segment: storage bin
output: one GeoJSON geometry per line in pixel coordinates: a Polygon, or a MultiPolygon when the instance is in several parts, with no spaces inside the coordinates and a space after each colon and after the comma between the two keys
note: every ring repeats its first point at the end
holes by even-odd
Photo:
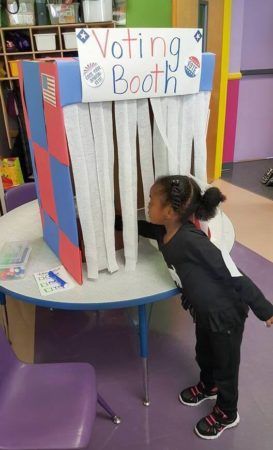
{"type": "Polygon", "coordinates": [[[74,23],[78,23],[79,9],[79,3],[74,3],[70,5],[62,4],[47,4],[47,6],[49,13],[51,24],[59,24],[74,23]]]}
{"type": "Polygon", "coordinates": [[[37,50],[39,51],[43,51],[56,50],[56,33],[45,33],[41,34],[34,34],[36,43],[37,50]]]}
{"type": "Polygon", "coordinates": [[[71,31],[73,32],[63,32],[64,41],[65,49],[75,49],[77,48],[76,35],[75,31],[71,31]]]}
{"type": "Polygon", "coordinates": [[[113,14],[112,9],[112,0],[83,0],[83,8],[84,22],[97,22],[112,21],[113,14]]]}
{"type": "Polygon", "coordinates": [[[0,280],[6,281],[11,280],[22,279],[25,275],[26,267],[31,251],[31,247],[27,242],[23,241],[17,241],[12,242],[5,242],[1,248],[0,257],[0,280]]]}
{"type": "Polygon", "coordinates": [[[18,61],[16,60],[10,60],[9,63],[11,75],[13,77],[19,77],[18,65],[18,61]]]}
{"type": "Polygon", "coordinates": [[[8,0],[7,3],[6,14],[9,26],[17,26],[26,25],[30,26],[35,25],[34,1],[35,0],[19,0],[19,9],[17,13],[18,7],[16,1],[12,0],[8,0]]]}

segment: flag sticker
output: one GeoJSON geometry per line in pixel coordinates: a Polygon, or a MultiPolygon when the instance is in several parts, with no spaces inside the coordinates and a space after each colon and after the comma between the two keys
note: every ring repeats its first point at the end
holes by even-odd
{"type": "Polygon", "coordinates": [[[50,75],[42,74],[42,87],[43,97],[44,101],[50,104],[55,107],[56,107],[56,94],[55,83],[55,79],[54,77],[50,75]]]}

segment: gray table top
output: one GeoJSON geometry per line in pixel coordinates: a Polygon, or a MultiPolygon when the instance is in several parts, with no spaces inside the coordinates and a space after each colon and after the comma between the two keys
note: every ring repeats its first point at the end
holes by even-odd
{"type": "MultiPolygon", "coordinates": [[[[153,247],[147,239],[140,238],[138,263],[135,272],[126,272],[124,268],[123,250],[117,251],[117,258],[120,269],[112,275],[106,271],[101,272],[97,281],[87,279],[85,265],[83,265],[83,285],[77,285],[72,289],[45,297],[40,294],[37,284],[33,275],[35,272],[46,271],[61,264],[61,263],[42,238],[42,229],[39,210],[37,201],[33,201],[13,210],[0,218],[0,248],[5,241],[17,241],[24,240],[30,243],[32,250],[24,279],[11,281],[0,281],[0,290],[14,297],[37,305],[62,309],[74,309],[95,310],[127,307],[149,303],[171,297],[179,292],[172,279],[160,252],[153,247]]],[[[219,213],[216,218],[212,220],[210,224],[212,239],[215,243],[223,238],[228,249],[230,251],[234,242],[234,231],[231,223],[227,217],[219,213]]]]}

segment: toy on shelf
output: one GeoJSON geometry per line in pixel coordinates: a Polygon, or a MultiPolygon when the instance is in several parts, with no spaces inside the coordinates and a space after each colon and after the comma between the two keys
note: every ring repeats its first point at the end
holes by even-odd
{"type": "Polygon", "coordinates": [[[24,183],[24,181],[21,169],[19,158],[15,157],[17,158],[0,158],[0,175],[2,179],[3,187],[6,190],[24,183]]]}
{"type": "Polygon", "coordinates": [[[7,0],[6,5],[6,15],[9,27],[20,26],[25,26],[23,25],[30,26],[35,25],[34,0],[7,0]]]}
{"type": "Polygon", "coordinates": [[[60,2],[49,1],[47,6],[49,13],[50,21],[52,25],[61,24],[70,24],[70,23],[74,24],[79,22],[79,3],[75,2],[76,3],[67,4],[60,2]]]}

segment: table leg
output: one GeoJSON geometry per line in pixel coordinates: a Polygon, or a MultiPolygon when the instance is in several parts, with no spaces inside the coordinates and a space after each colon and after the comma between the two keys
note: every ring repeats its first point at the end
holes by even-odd
{"type": "Polygon", "coordinates": [[[0,291],[0,305],[5,305],[6,303],[5,299],[5,295],[0,291]]]}
{"type": "Polygon", "coordinates": [[[143,404],[146,406],[150,406],[149,393],[148,367],[148,326],[146,310],[146,305],[141,305],[138,307],[139,319],[139,328],[140,350],[140,355],[142,359],[143,369],[144,396],[143,404]]]}
{"type": "Polygon", "coordinates": [[[1,291],[0,294],[0,301],[1,313],[3,313],[3,317],[2,315],[4,329],[8,340],[10,341],[9,336],[9,329],[8,318],[6,300],[5,296],[1,291]]]}

